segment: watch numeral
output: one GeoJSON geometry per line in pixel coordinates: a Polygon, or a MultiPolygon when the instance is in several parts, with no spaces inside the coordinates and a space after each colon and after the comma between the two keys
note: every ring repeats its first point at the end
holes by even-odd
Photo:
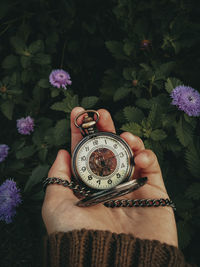
{"type": "Polygon", "coordinates": [[[107,144],[107,140],[105,139],[104,138],[105,144],[107,144]]]}
{"type": "Polygon", "coordinates": [[[116,176],[118,178],[122,177],[121,176],[120,173],[117,173],[116,176]]]}
{"type": "Polygon", "coordinates": [[[112,146],[116,149],[119,147],[117,146],[119,145],[115,144],[112,146]]]}
{"type": "Polygon", "coordinates": [[[82,156],[81,159],[81,161],[85,161],[86,160],[86,156],[82,156]]]}
{"type": "Polygon", "coordinates": [[[88,180],[92,180],[93,179],[92,175],[89,175],[88,178],[88,180]]]}
{"type": "Polygon", "coordinates": [[[119,157],[122,157],[120,158],[124,157],[124,153],[122,152],[120,152],[119,155],[119,157]]]}
{"type": "Polygon", "coordinates": [[[86,152],[89,151],[89,146],[88,146],[86,147],[85,148],[86,152]]]}
{"type": "Polygon", "coordinates": [[[86,171],[86,167],[84,166],[80,169],[84,172],[86,171]]]}
{"type": "Polygon", "coordinates": [[[110,178],[107,182],[108,184],[112,184],[112,180],[110,178]]]}
{"type": "Polygon", "coordinates": [[[123,162],[121,165],[121,168],[124,168],[125,166],[125,164],[123,162]]]}
{"type": "Polygon", "coordinates": [[[93,143],[93,145],[98,145],[98,140],[94,140],[93,143]]]}
{"type": "Polygon", "coordinates": [[[96,182],[100,185],[101,184],[101,180],[97,180],[96,182]]]}

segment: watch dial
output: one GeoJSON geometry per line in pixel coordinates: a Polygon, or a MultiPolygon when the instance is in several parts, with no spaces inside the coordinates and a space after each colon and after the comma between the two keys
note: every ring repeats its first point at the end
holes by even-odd
{"type": "Polygon", "coordinates": [[[75,168],[75,172],[82,181],[83,182],[90,187],[96,189],[109,189],[119,184],[124,180],[130,177],[134,169],[133,165],[130,160],[132,153],[130,149],[126,143],[119,137],[112,134],[103,135],[100,133],[95,135],[95,137],[84,140],[80,144],[76,149],[75,157],[73,157],[75,168]]]}
{"type": "Polygon", "coordinates": [[[92,172],[96,175],[102,177],[107,176],[113,173],[117,166],[117,162],[115,154],[110,150],[107,148],[98,148],[90,155],[89,162],[89,166],[92,172]]]}

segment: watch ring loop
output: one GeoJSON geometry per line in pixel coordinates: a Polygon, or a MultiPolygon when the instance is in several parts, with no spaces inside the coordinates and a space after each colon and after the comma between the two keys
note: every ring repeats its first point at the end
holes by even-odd
{"type": "Polygon", "coordinates": [[[75,117],[74,122],[74,123],[77,128],[81,128],[80,127],[77,122],[78,118],[82,115],[86,113],[92,113],[96,114],[97,118],[96,118],[95,122],[98,122],[100,116],[98,112],[94,110],[86,110],[81,112],[75,117]]]}

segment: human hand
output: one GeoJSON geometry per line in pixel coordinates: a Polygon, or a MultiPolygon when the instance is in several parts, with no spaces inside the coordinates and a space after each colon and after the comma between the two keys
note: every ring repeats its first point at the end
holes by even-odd
{"type": "MultiPolygon", "coordinates": [[[[106,230],[117,233],[121,233],[132,234],[136,237],[143,239],[158,240],[161,242],[176,246],[178,246],[176,225],[173,211],[171,207],[138,207],[108,208],[101,204],[89,207],[80,207],[76,206],[77,198],[70,189],[54,184],[47,187],[44,201],[42,209],[42,216],[47,229],[48,234],[55,232],[64,232],[86,228],[84,229],[106,230]]],[[[121,136],[129,145],[133,151],[134,155],[134,160],[136,165],[133,177],[135,179],[146,176],[148,180],[147,184],[135,191],[124,196],[123,199],[138,199],[169,198],[165,187],[157,158],[155,154],[150,150],[145,149],[143,142],[139,137],[135,136],[125,131],[121,136]]],[[[70,181],[71,173],[71,158],[69,153],[65,150],[60,150],[48,174],[48,177],[58,177],[70,181]]],[[[99,111],[100,117],[97,126],[100,131],[110,132],[115,133],[115,128],[111,117],[108,111],[101,109],[99,111]]],[[[74,126],[74,119],[79,112],[84,110],[80,107],[75,107],[71,113],[71,153],[77,144],[82,138],[80,131],[74,126]]]]}

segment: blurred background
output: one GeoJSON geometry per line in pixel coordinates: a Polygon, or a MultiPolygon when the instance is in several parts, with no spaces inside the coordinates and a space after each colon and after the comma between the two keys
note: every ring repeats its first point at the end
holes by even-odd
{"type": "MultiPolygon", "coordinates": [[[[4,210],[0,209],[0,266],[35,266],[42,266],[43,254],[43,241],[46,233],[41,217],[41,207],[44,195],[41,184],[42,179],[46,176],[58,150],[62,148],[70,150],[70,113],[73,107],[80,105],[86,108],[107,108],[111,113],[118,132],[129,131],[143,139],[146,147],[151,149],[157,154],[168,192],[177,207],[176,217],[178,229],[180,248],[189,262],[200,264],[198,236],[200,225],[200,137],[199,104],[194,108],[195,114],[189,114],[188,110],[172,104],[172,91],[179,86],[187,86],[195,90],[194,99],[200,93],[199,71],[200,67],[200,2],[192,0],[152,0],[148,1],[130,0],[62,0],[58,1],[46,0],[8,0],[0,2],[0,142],[2,151],[0,163],[0,186],[8,179],[13,179],[20,192],[21,202],[16,208],[16,214],[12,216],[11,222],[7,223],[3,214],[4,210]],[[64,88],[49,83],[49,75],[56,69],[62,69],[69,73],[72,83],[64,88]],[[34,122],[28,133],[23,133],[16,121],[29,116],[34,122]]],[[[0,203],[6,203],[3,197],[3,187],[0,189],[0,203]]]]}

